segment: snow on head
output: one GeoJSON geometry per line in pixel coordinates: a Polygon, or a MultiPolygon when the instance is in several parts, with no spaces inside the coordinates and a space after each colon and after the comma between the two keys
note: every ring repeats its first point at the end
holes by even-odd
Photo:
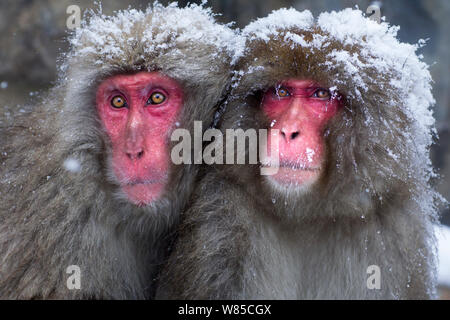
{"type": "Polygon", "coordinates": [[[167,40],[175,37],[176,43],[185,42],[202,43],[214,46],[226,50],[230,56],[235,53],[237,46],[243,46],[240,42],[240,37],[226,25],[218,24],[215,20],[210,8],[205,8],[201,5],[193,4],[185,8],[178,8],[175,2],[166,7],[156,4],[153,8],[153,14],[151,23],[148,28],[144,31],[143,40],[148,46],[145,50],[151,51],[159,47],[165,47],[169,45],[167,40]]]}
{"type": "MultiPolygon", "coordinates": [[[[424,45],[424,40],[419,40],[418,44],[414,45],[399,42],[397,38],[398,26],[389,26],[387,22],[378,23],[364,16],[361,11],[348,8],[339,12],[323,13],[318,17],[317,26],[327,34],[327,36],[339,41],[348,47],[357,46],[362,47],[360,55],[351,54],[348,48],[334,50],[329,56],[345,66],[348,76],[358,77],[358,71],[362,68],[368,69],[372,68],[381,74],[389,74],[391,78],[390,85],[396,88],[397,92],[404,98],[422,127],[424,129],[434,125],[434,119],[429,109],[435,102],[431,92],[431,76],[428,69],[428,65],[421,60],[421,56],[416,54],[417,49],[424,45]]],[[[365,89],[371,84],[360,81],[361,88],[365,89]]]]}
{"type": "Polygon", "coordinates": [[[194,43],[198,45],[206,45],[215,47],[219,52],[224,51],[231,57],[242,46],[241,39],[236,32],[229,28],[229,25],[218,24],[215,20],[210,8],[206,8],[202,5],[192,4],[184,8],[179,8],[176,3],[171,3],[167,7],[156,2],[144,11],[133,9],[117,12],[112,16],[106,16],[101,13],[89,12],[90,17],[82,23],[82,27],[77,29],[70,41],[74,51],[73,56],[86,56],[93,55],[99,58],[94,62],[99,65],[104,64],[105,60],[118,60],[123,63],[127,61],[129,51],[134,51],[138,48],[142,48],[142,53],[161,54],[166,53],[181,43],[194,43]]]}
{"type": "MultiPolygon", "coordinates": [[[[94,54],[106,57],[110,59],[124,54],[124,46],[129,45],[133,45],[136,39],[129,37],[133,25],[138,22],[142,22],[146,16],[142,11],[134,10],[120,11],[115,16],[111,17],[100,14],[89,12],[90,18],[82,22],[82,27],[77,29],[74,35],[69,41],[75,50],[74,55],[81,56],[85,56],[90,54],[94,54]],[[128,41],[120,43],[122,39],[128,39],[128,41]]],[[[96,62],[101,65],[101,59],[96,62]]]]}
{"type": "Polygon", "coordinates": [[[285,8],[274,11],[266,17],[258,19],[252,22],[243,29],[242,34],[248,37],[252,40],[258,38],[267,41],[273,36],[277,35],[280,29],[287,29],[294,28],[307,29],[311,27],[314,21],[314,19],[310,11],[307,10],[300,12],[292,8],[287,9],[285,8]]]}

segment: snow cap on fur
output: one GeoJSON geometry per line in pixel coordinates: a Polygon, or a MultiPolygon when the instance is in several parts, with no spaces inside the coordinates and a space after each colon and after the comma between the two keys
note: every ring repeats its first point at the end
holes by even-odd
{"type": "Polygon", "coordinates": [[[213,73],[222,72],[221,66],[229,63],[239,42],[240,38],[229,26],[216,23],[212,10],[201,5],[192,4],[184,8],[179,8],[175,2],[166,6],[156,3],[143,11],[132,9],[118,12],[112,16],[106,16],[102,14],[93,14],[74,34],[70,41],[73,48],[71,56],[75,58],[77,63],[83,62],[93,68],[100,70],[113,68],[135,70],[160,71],[176,79],[188,80],[192,82],[204,82],[210,79],[205,71],[213,73]]]}

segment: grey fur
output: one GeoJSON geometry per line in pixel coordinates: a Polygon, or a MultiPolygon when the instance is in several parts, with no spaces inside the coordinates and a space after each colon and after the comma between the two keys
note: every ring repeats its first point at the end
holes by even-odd
{"type": "Polygon", "coordinates": [[[369,88],[359,98],[355,92],[358,88],[357,81],[347,75],[342,64],[329,58],[329,53],[335,49],[347,51],[361,58],[362,47],[347,45],[330,36],[320,50],[286,41],[285,33],[301,35],[309,42],[316,35],[328,35],[317,27],[308,30],[278,28],[278,33],[265,42],[249,35],[244,55],[236,65],[238,79],[224,109],[220,129],[235,128],[268,128],[269,124],[259,110],[260,92],[286,78],[312,78],[329,87],[338,84],[340,92],[348,98],[344,108],[329,124],[324,133],[328,151],[328,160],[322,180],[306,194],[272,188],[260,175],[258,166],[244,166],[234,165],[210,167],[196,190],[193,202],[180,227],[177,243],[161,275],[157,298],[206,299],[427,299],[435,296],[435,261],[432,223],[436,221],[436,205],[439,197],[429,184],[430,174],[423,169],[429,161],[427,152],[419,151],[415,145],[418,124],[404,97],[388,83],[399,76],[394,69],[391,74],[380,74],[372,67],[361,67],[358,73],[369,88]],[[381,270],[381,289],[367,289],[366,282],[369,277],[367,267],[377,264],[381,270]],[[394,150],[398,158],[394,159],[388,155],[388,150],[394,150]]]}
{"type": "Polygon", "coordinates": [[[64,59],[59,82],[44,99],[27,114],[19,116],[12,127],[1,129],[0,190],[0,299],[137,299],[152,298],[154,291],[154,277],[162,258],[166,255],[170,231],[177,222],[191,192],[198,169],[192,165],[178,166],[171,165],[168,189],[162,198],[145,207],[137,207],[124,200],[114,177],[108,174],[110,145],[95,111],[95,92],[99,83],[111,75],[144,71],[159,71],[177,80],[184,90],[185,102],[179,120],[180,126],[193,131],[193,120],[202,121],[205,129],[212,123],[215,109],[231,80],[230,56],[222,44],[215,28],[222,28],[223,33],[232,32],[229,28],[215,23],[209,10],[195,4],[181,10],[172,4],[167,7],[157,4],[143,12],[133,10],[116,13],[112,18],[94,14],[71,38],[72,50],[64,59]],[[66,267],[77,264],[81,269],[81,290],[69,290],[66,285],[66,267]],[[77,173],[65,170],[63,164],[69,158],[79,162],[81,170],[77,173]],[[191,21],[189,27],[179,26],[174,22],[181,15],[191,21]],[[188,36],[193,30],[204,35],[202,39],[188,36]],[[156,36],[166,37],[157,41],[156,36]],[[147,39],[142,38],[147,30],[147,39]],[[153,41],[148,41],[151,33],[153,41]],[[101,29],[98,23],[106,26],[101,29]]]}

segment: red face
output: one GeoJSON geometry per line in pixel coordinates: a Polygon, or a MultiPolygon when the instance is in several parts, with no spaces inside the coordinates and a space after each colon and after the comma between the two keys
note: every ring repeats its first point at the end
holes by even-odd
{"type": "Polygon", "coordinates": [[[129,200],[136,205],[147,205],[160,197],[166,185],[168,178],[169,162],[168,137],[173,128],[183,104],[183,91],[176,81],[157,72],[141,72],[133,75],[119,75],[108,78],[100,84],[96,97],[97,110],[102,123],[112,143],[112,167],[116,177],[129,200]]]}
{"type": "Polygon", "coordinates": [[[276,129],[280,131],[271,130],[268,139],[268,158],[262,162],[269,167],[272,162],[270,153],[272,140],[277,138],[279,147],[279,171],[268,178],[283,185],[309,186],[319,178],[324,163],[325,153],[324,130],[327,123],[338,111],[340,104],[340,98],[334,95],[327,89],[322,87],[314,81],[310,80],[289,79],[281,82],[278,86],[267,91],[262,102],[262,110],[271,123],[271,129],[276,129]]]}

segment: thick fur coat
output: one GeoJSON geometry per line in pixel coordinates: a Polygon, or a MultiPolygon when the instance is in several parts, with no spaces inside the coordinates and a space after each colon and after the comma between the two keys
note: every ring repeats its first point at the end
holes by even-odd
{"type": "MultiPolygon", "coordinates": [[[[127,202],[119,189],[117,181],[108,173],[110,144],[96,113],[95,100],[96,89],[101,81],[115,74],[130,74],[142,71],[158,71],[178,81],[183,89],[185,100],[177,125],[192,131],[194,120],[203,121],[203,129],[211,125],[216,107],[230,83],[231,77],[229,44],[236,34],[226,26],[217,24],[210,10],[196,5],[180,8],[173,4],[166,7],[156,4],[143,12],[135,10],[121,11],[110,17],[94,13],[71,38],[72,49],[64,58],[61,67],[60,81],[40,103],[16,119],[12,127],[2,128],[0,144],[0,298],[12,299],[49,298],[141,299],[153,297],[155,274],[162,258],[167,252],[167,236],[187,202],[197,171],[194,165],[171,165],[168,187],[162,198],[144,207],[137,207],[127,202]],[[70,275],[65,272],[70,265],[78,265],[81,271],[81,290],[69,290],[65,283],[70,275]]],[[[169,133],[166,141],[171,145],[169,133]]]]}
{"type": "Polygon", "coordinates": [[[282,80],[291,78],[314,79],[327,88],[333,88],[345,97],[344,107],[323,132],[327,147],[327,166],[320,182],[305,194],[299,195],[293,190],[276,190],[261,176],[257,165],[231,165],[210,167],[196,190],[194,200],[179,231],[180,236],[166,267],[162,272],[158,297],[198,299],[420,299],[433,297],[435,293],[435,261],[432,222],[436,222],[436,204],[439,198],[429,183],[433,176],[428,153],[434,130],[430,106],[434,103],[430,91],[431,80],[426,66],[415,53],[417,46],[400,43],[395,38],[396,29],[384,23],[378,24],[364,17],[360,11],[348,9],[341,12],[324,13],[315,21],[309,12],[281,9],[265,18],[257,20],[243,30],[247,46],[235,67],[236,75],[233,90],[222,109],[223,114],[219,126],[224,133],[226,129],[269,128],[269,119],[265,119],[260,110],[262,93],[282,80]],[[380,267],[381,286],[378,290],[367,287],[371,264],[380,267]],[[383,51],[383,41],[389,49],[383,51]]]}

